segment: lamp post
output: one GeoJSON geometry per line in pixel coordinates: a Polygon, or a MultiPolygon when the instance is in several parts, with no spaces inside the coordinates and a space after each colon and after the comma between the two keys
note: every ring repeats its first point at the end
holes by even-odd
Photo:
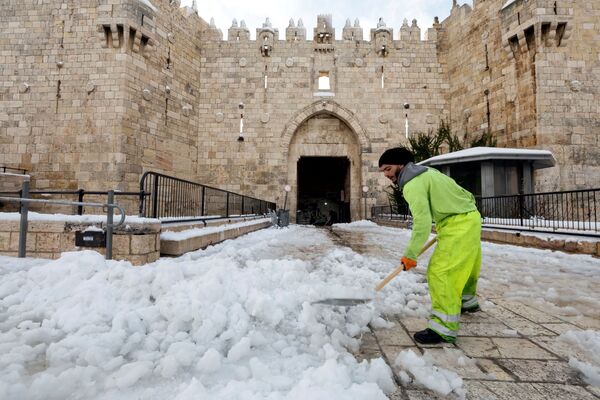
{"type": "Polygon", "coordinates": [[[369,187],[365,185],[365,186],[362,187],[362,190],[364,194],[363,196],[364,198],[364,218],[366,221],[367,217],[367,194],[369,190],[369,187]]]}
{"type": "Polygon", "coordinates": [[[409,128],[408,115],[408,111],[410,107],[409,103],[404,103],[404,109],[406,110],[405,117],[405,135],[408,140],[409,134],[409,128]]]}
{"type": "Polygon", "coordinates": [[[291,186],[289,185],[285,185],[284,189],[285,191],[285,196],[283,209],[285,210],[286,209],[288,193],[291,191],[291,186]]]}
{"type": "Polygon", "coordinates": [[[244,124],[243,120],[244,116],[244,103],[242,102],[240,102],[238,106],[238,107],[240,111],[240,117],[239,132],[238,141],[244,141],[244,136],[243,132],[244,128],[244,124]]]}

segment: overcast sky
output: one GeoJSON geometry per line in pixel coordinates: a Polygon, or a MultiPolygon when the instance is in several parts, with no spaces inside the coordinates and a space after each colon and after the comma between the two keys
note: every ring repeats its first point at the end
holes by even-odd
{"type": "MultiPolygon", "coordinates": [[[[369,30],[376,27],[378,19],[382,17],[387,26],[394,29],[394,39],[398,38],[398,33],[404,19],[411,23],[412,19],[416,19],[423,36],[427,28],[431,27],[435,16],[439,16],[440,22],[449,15],[453,0],[384,0],[376,2],[367,0],[356,1],[352,0],[208,0],[197,0],[199,15],[208,22],[213,18],[217,27],[221,29],[225,38],[234,17],[239,22],[243,19],[250,30],[251,38],[255,40],[256,28],[261,27],[266,17],[269,17],[273,27],[279,29],[279,40],[285,39],[285,30],[289,24],[290,17],[297,24],[299,17],[303,20],[308,39],[312,38],[313,30],[316,24],[317,14],[331,14],[333,25],[336,31],[336,39],[341,39],[341,32],[347,18],[350,18],[352,25],[357,17],[363,30],[364,39],[369,39],[369,30]]],[[[181,5],[191,5],[193,0],[181,0],[181,5]]],[[[466,3],[471,4],[471,0],[459,0],[458,5],[466,3]]]]}

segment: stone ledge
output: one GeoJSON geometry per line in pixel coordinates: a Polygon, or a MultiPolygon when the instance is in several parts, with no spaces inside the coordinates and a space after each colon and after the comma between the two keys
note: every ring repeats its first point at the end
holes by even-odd
{"type": "Polygon", "coordinates": [[[161,239],[160,244],[160,253],[164,255],[175,256],[179,256],[187,252],[203,249],[210,245],[219,243],[226,240],[235,238],[251,232],[266,228],[272,225],[270,221],[266,221],[264,222],[246,226],[230,228],[226,228],[222,231],[210,233],[181,240],[169,240],[161,239]]]}

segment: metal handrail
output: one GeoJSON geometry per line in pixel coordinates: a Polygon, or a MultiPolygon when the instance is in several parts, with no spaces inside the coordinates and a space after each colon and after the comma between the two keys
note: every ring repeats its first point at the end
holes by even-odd
{"type": "Polygon", "coordinates": [[[126,217],[124,208],[118,204],[100,203],[77,202],[73,201],[52,200],[38,199],[34,199],[11,197],[0,197],[0,200],[3,200],[17,202],[40,203],[52,204],[63,205],[70,205],[92,207],[101,207],[103,208],[108,207],[115,208],[119,209],[121,218],[119,222],[111,225],[114,228],[119,226],[123,224],[126,217]]]}
{"type": "Polygon", "coordinates": [[[250,214],[255,215],[267,213],[271,209],[275,209],[275,203],[213,187],[187,180],[152,171],[145,171],[140,180],[140,200],[139,215],[144,217],[159,218],[163,222],[175,222],[202,221],[219,218],[230,218],[233,214],[246,215],[250,214]]]}
{"type": "MultiPolygon", "coordinates": [[[[567,191],[534,193],[485,197],[476,197],[477,208],[481,214],[483,226],[498,229],[515,229],[546,233],[550,232],[570,235],[591,236],[596,237],[600,236],[600,188],[567,191]]],[[[387,206],[373,206],[371,210],[373,218],[406,219],[410,218],[409,212],[403,211],[397,212],[392,205],[387,206]]]]}
{"type": "Polygon", "coordinates": [[[23,258],[26,256],[26,244],[28,225],[28,203],[39,203],[83,206],[107,208],[106,236],[106,250],[105,259],[112,259],[112,243],[113,229],[123,224],[125,220],[126,216],[124,208],[117,204],[113,203],[114,199],[114,191],[108,191],[108,203],[102,203],[75,202],[62,200],[32,199],[27,198],[29,194],[29,181],[23,181],[21,193],[22,197],[18,198],[14,197],[0,197],[1,200],[20,203],[20,210],[21,216],[20,220],[18,257],[23,258]],[[113,223],[114,208],[118,208],[120,212],[120,221],[116,224],[113,223]]]}

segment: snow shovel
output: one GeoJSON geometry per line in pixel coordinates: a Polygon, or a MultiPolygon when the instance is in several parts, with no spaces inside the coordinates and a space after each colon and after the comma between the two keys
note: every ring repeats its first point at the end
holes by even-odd
{"type": "MultiPolygon", "coordinates": [[[[362,304],[369,302],[373,300],[373,298],[330,298],[313,302],[312,304],[320,304],[338,306],[352,306],[362,304]]],[[[402,271],[404,270],[404,265],[402,264],[389,274],[381,281],[376,285],[375,290],[376,294],[386,285],[402,271]]],[[[426,251],[436,242],[437,238],[435,237],[427,242],[417,255],[417,257],[424,253],[426,251]]]]}

